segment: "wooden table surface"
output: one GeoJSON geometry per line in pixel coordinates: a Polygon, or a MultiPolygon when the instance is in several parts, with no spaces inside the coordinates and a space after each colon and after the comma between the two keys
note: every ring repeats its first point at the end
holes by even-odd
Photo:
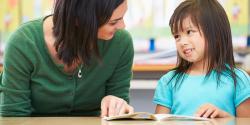
{"type": "Polygon", "coordinates": [[[129,120],[109,121],[105,121],[98,117],[0,117],[0,125],[250,125],[250,118],[234,118],[218,119],[214,119],[210,121],[159,121],[139,120],[129,120]]]}

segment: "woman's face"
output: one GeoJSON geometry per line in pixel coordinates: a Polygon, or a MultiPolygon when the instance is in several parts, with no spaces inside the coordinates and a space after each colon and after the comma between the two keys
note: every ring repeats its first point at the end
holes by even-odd
{"type": "Polygon", "coordinates": [[[116,8],[113,13],[109,21],[105,25],[101,26],[98,30],[98,37],[99,39],[108,40],[112,39],[116,31],[120,29],[124,29],[125,27],[124,19],[123,18],[127,10],[127,0],[126,0],[116,8]]]}

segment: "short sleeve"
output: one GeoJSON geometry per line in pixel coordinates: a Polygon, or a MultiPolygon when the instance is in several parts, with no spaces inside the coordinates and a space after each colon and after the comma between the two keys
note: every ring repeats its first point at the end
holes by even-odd
{"type": "Polygon", "coordinates": [[[236,73],[237,75],[236,93],[235,94],[235,107],[239,106],[241,103],[250,98],[250,78],[249,76],[245,71],[237,69],[236,73]]]}
{"type": "Polygon", "coordinates": [[[161,105],[171,109],[173,103],[172,94],[172,89],[170,80],[172,75],[171,76],[172,72],[170,72],[168,73],[162,77],[160,79],[158,82],[157,87],[155,91],[154,97],[153,99],[153,103],[161,105]]]}

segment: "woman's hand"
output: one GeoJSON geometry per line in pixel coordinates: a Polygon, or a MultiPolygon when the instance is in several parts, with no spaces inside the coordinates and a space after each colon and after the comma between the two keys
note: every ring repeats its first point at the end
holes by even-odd
{"type": "Polygon", "coordinates": [[[110,95],[107,95],[109,96],[105,96],[102,100],[101,105],[101,117],[108,116],[114,116],[124,114],[130,113],[129,114],[134,112],[133,106],[132,108],[130,105],[128,105],[126,101],[120,98],[110,95]]]}
{"type": "Polygon", "coordinates": [[[211,104],[205,104],[201,106],[196,113],[195,117],[196,116],[198,117],[211,118],[220,118],[233,117],[228,113],[211,104]]]}

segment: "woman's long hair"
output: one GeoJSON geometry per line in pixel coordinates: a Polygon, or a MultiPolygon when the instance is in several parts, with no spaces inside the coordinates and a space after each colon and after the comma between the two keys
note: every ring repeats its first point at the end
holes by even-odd
{"type": "Polygon", "coordinates": [[[100,59],[100,55],[98,50],[97,41],[98,28],[102,26],[108,22],[111,17],[113,12],[118,6],[124,2],[124,0],[56,0],[54,12],[53,17],[53,22],[54,26],[53,29],[53,33],[55,37],[55,46],[59,59],[69,66],[79,61],[87,66],[92,58],[92,57],[96,57],[100,59]]]}

